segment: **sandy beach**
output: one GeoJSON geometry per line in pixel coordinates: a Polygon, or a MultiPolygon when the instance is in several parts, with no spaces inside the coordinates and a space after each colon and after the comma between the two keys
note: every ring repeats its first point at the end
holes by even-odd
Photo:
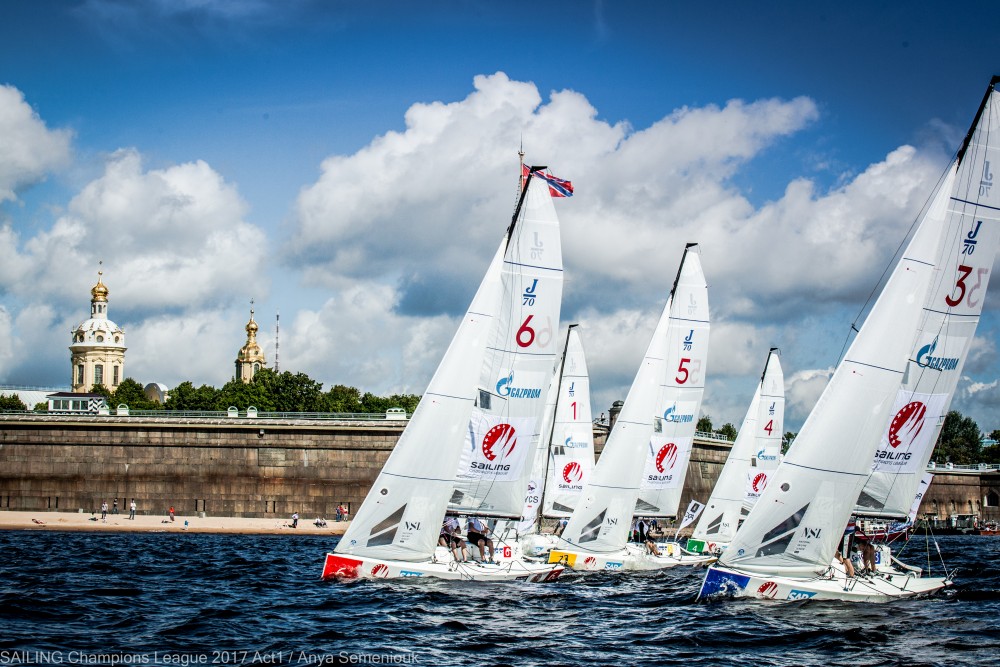
{"type": "Polygon", "coordinates": [[[260,518],[206,517],[177,515],[172,523],[165,515],[137,515],[134,520],[129,520],[127,511],[123,514],[108,514],[106,520],[101,519],[100,513],[95,514],[71,512],[27,511],[0,511],[0,530],[39,530],[113,532],[176,532],[209,533],[309,535],[342,535],[350,523],[346,521],[338,522],[328,519],[326,528],[314,526],[315,517],[301,517],[296,528],[291,528],[291,517],[260,518]]]}

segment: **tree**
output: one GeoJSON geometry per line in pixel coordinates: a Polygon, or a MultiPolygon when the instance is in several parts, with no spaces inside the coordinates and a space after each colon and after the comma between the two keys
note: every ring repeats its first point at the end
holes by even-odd
{"type": "Polygon", "coordinates": [[[0,396],[0,412],[27,411],[27,407],[20,398],[18,394],[13,394],[9,396],[0,396]]]}
{"type": "Polygon", "coordinates": [[[213,387],[204,384],[199,388],[195,388],[191,382],[185,381],[169,392],[169,396],[164,407],[168,410],[187,411],[209,411],[216,410],[217,397],[218,391],[213,387]]]}
{"type": "Polygon", "coordinates": [[[126,404],[131,410],[151,410],[162,409],[162,406],[146,397],[143,387],[140,383],[131,378],[125,378],[115,391],[113,395],[113,405],[126,404]]]}
{"type": "Polygon", "coordinates": [[[711,417],[708,415],[702,415],[699,419],[696,426],[696,430],[700,432],[709,433],[713,433],[711,417]]]}
{"type": "Polygon", "coordinates": [[[246,383],[238,379],[233,379],[226,383],[217,393],[214,409],[224,411],[233,406],[244,411],[251,405],[261,411],[275,411],[272,399],[264,385],[252,382],[246,383]]]}
{"type": "Polygon", "coordinates": [[[947,415],[932,457],[936,462],[945,463],[949,462],[958,465],[967,465],[980,462],[981,437],[979,428],[975,421],[963,415],[957,411],[951,410],[947,415]]]}
{"type": "Polygon", "coordinates": [[[718,434],[723,436],[731,441],[735,441],[738,434],[736,427],[731,423],[725,423],[717,432],[718,434]]]}
{"type": "Polygon", "coordinates": [[[797,433],[789,431],[784,434],[782,439],[782,443],[781,448],[782,454],[786,454],[792,443],[795,439],[797,437],[797,433]]]}
{"type": "Polygon", "coordinates": [[[293,374],[287,371],[283,373],[276,373],[270,369],[262,368],[255,375],[251,383],[258,385],[264,390],[274,411],[283,412],[318,412],[323,411],[324,404],[322,390],[322,383],[314,381],[304,373],[293,374]]]}
{"type": "Polygon", "coordinates": [[[325,400],[325,407],[326,411],[337,413],[351,413],[362,412],[360,391],[356,388],[338,384],[333,386],[324,396],[325,400]]]}

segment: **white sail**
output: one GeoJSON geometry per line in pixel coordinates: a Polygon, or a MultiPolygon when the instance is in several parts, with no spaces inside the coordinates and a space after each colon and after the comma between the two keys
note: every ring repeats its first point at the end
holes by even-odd
{"type": "Polygon", "coordinates": [[[546,395],[559,349],[558,333],[563,281],[561,247],[558,221],[547,184],[538,178],[529,181],[521,218],[510,237],[501,275],[500,307],[480,367],[477,399],[470,416],[461,457],[454,470],[455,488],[449,503],[449,512],[512,518],[520,518],[536,449],[540,439],[546,395]]]}
{"type": "MultiPolygon", "coordinates": [[[[674,287],[658,322],[642,362],[592,476],[562,535],[564,541],[583,550],[595,552],[611,552],[623,550],[626,544],[643,474],[646,452],[653,437],[661,437],[663,433],[661,398],[666,376],[676,377],[678,372],[676,365],[668,369],[665,362],[672,348],[684,348],[684,337],[671,332],[671,318],[685,312],[692,304],[696,314],[707,311],[707,293],[697,297],[694,305],[688,299],[695,293],[688,290],[689,285],[705,285],[699,257],[690,245],[685,251],[674,287]],[[674,295],[683,284],[686,301],[676,303],[674,295]],[[660,422],[661,433],[654,433],[654,422],[660,422]]],[[[707,347],[707,337],[691,339],[692,348],[707,347]]],[[[703,368],[693,369],[685,363],[691,382],[695,374],[701,381],[703,368]]]]}
{"type": "MultiPolygon", "coordinates": [[[[945,349],[967,351],[981,307],[1000,232],[1000,195],[992,185],[991,164],[999,164],[996,148],[987,145],[988,129],[999,124],[993,80],[967,141],[923,217],[907,249],[845,357],[756,506],[719,563],[752,572],[807,576],[824,572],[831,563],[843,529],[870,474],[875,454],[886,428],[902,440],[901,428],[910,433],[931,429],[923,416],[939,407],[900,409],[900,387],[909,382],[905,374],[919,371],[912,351],[926,344],[926,307],[948,313],[947,326],[936,334],[964,339],[963,344],[945,349]]],[[[951,385],[939,405],[945,410],[955,386],[951,385]]],[[[904,407],[925,397],[916,396],[904,407]]],[[[939,392],[926,390],[920,394],[931,395],[939,392]]]]}
{"type": "Polygon", "coordinates": [[[527,485],[520,519],[517,523],[516,528],[517,535],[526,535],[540,532],[540,511],[542,506],[549,456],[549,452],[545,444],[545,434],[551,432],[555,416],[556,401],[559,394],[559,386],[562,363],[561,357],[549,384],[543,416],[541,432],[543,439],[536,449],[527,485]]]}
{"type": "Polygon", "coordinates": [[[774,347],[769,352],[763,373],[736,439],[700,519],[692,535],[693,539],[726,544],[733,539],[740,522],[748,513],[765,488],[769,477],[778,464],[783,430],[784,400],[784,379],[777,351],[774,347]]]}
{"type": "Polygon", "coordinates": [[[668,341],[664,379],[659,391],[657,419],[646,449],[645,466],[634,515],[646,517],[676,517],[686,476],[703,395],[707,368],[709,317],[707,285],[702,270],[699,255],[690,252],[685,258],[672,294],[672,304],[667,334],[668,341]]]}
{"type": "Polygon", "coordinates": [[[448,499],[452,493],[454,467],[459,457],[476,392],[480,364],[498,307],[501,289],[500,276],[506,244],[505,239],[500,245],[470,306],[414,413],[359,510],[335,549],[336,553],[413,562],[429,559],[434,553],[448,499]]]}
{"type": "Polygon", "coordinates": [[[584,349],[576,326],[569,328],[555,411],[555,417],[548,449],[548,471],[545,484],[543,515],[550,518],[570,516],[579,499],[595,465],[592,414],[590,400],[589,377],[584,349]]]}
{"type": "Polygon", "coordinates": [[[872,463],[872,473],[859,498],[856,510],[859,514],[893,517],[907,516],[948,411],[978,325],[997,248],[999,196],[993,185],[993,168],[1000,165],[997,146],[988,146],[986,132],[1000,128],[1000,106],[993,102],[993,93],[988,97],[963,159],[949,174],[948,182],[941,187],[951,195],[945,220],[943,256],[952,259],[936,268],[917,335],[913,342],[907,368],[897,394],[893,417],[883,434],[872,463]]]}

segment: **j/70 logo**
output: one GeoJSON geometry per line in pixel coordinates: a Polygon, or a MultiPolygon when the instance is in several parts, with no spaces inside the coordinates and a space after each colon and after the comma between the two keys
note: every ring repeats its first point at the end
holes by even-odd
{"type": "Polygon", "coordinates": [[[889,444],[896,449],[905,439],[908,447],[914,442],[924,426],[924,421],[926,414],[926,407],[922,402],[914,401],[904,406],[894,417],[889,428],[889,444]]]}
{"type": "Polygon", "coordinates": [[[582,466],[577,462],[574,461],[567,464],[564,468],[562,474],[563,478],[566,483],[571,484],[578,482],[582,479],[583,473],[582,466]]]}
{"type": "Polygon", "coordinates": [[[515,429],[510,424],[502,423],[491,428],[486,434],[482,443],[482,450],[484,455],[489,461],[493,461],[497,458],[498,454],[504,459],[510,456],[514,450],[516,445],[516,436],[515,429]]]}
{"type": "Polygon", "coordinates": [[[667,470],[672,469],[676,462],[678,454],[677,447],[674,443],[668,443],[660,448],[655,458],[655,466],[658,472],[663,473],[667,470]]]}

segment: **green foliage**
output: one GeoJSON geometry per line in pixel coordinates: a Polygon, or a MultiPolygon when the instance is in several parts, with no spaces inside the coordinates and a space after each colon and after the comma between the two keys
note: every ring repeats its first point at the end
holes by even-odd
{"type": "Polygon", "coordinates": [[[361,395],[359,390],[353,387],[338,384],[333,386],[324,396],[327,411],[332,412],[349,413],[362,412],[361,405],[361,395]]]}
{"type": "Polygon", "coordinates": [[[735,426],[731,423],[725,423],[716,433],[727,438],[732,441],[736,439],[738,432],[735,426]]]}
{"type": "Polygon", "coordinates": [[[9,396],[0,396],[0,412],[19,411],[27,411],[27,407],[20,398],[18,394],[14,394],[9,396]]]}
{"type": "Polygon", "coordinates": [[[950,462],[957,465],[967,465],[980,462],[981,445],[979,428],[975,421],[968,417],[964,417],[959,412],[952,410],[947,415],[942,430],[932,457],[935,462],[942,463],[950,462]]]}
{"type": "Polygon", "coordinates": [[[120,404],[124,404],[129,406],[130,410],[155,410],[164,407],[153,401],[149,400],[146,396],[142,385],[132,378],[125,378],[113,394],[111,399],[108,402],[110,407],[115,407],[120,404]]]}
{"type": "Polygon", "coordinates": [[[165,405],[166,410],[189,411],[211,411],[216,409],[218,390],[208,385],[203,385],[199,388],[195,388],[191,382],[185,381],[169,392],[169,396],[165,405]]]}
{"type": "MultiPolygon", "coordinates": [[[[262,368],[255,375],[250,384],[258,385],[267,399],[268,404],[272,406],[269,410],[281,412],[319,412],[324,411],[325,404],[322,392],[322,383],[316,382],[303,373],[293,374],[289,372],[277,373],[270,369],[262,368]]],[[[257,405],[258,409],[264,410],[261,405],[257,405]]]]}
{"type": "Polygon", "coordinates": [[[700,432],[709,433],[713,432],[711,417],[708,415],[702,415],[699,419],[696,426],[696,430],[700,432]]]}
{"type": "Polygon", "coordinates": [[[784,434],[782,439],[781,450],[782,454],[786,454],[792,443],[795,439],[797,437],[797,433],[789,431],[784,434]]]}

